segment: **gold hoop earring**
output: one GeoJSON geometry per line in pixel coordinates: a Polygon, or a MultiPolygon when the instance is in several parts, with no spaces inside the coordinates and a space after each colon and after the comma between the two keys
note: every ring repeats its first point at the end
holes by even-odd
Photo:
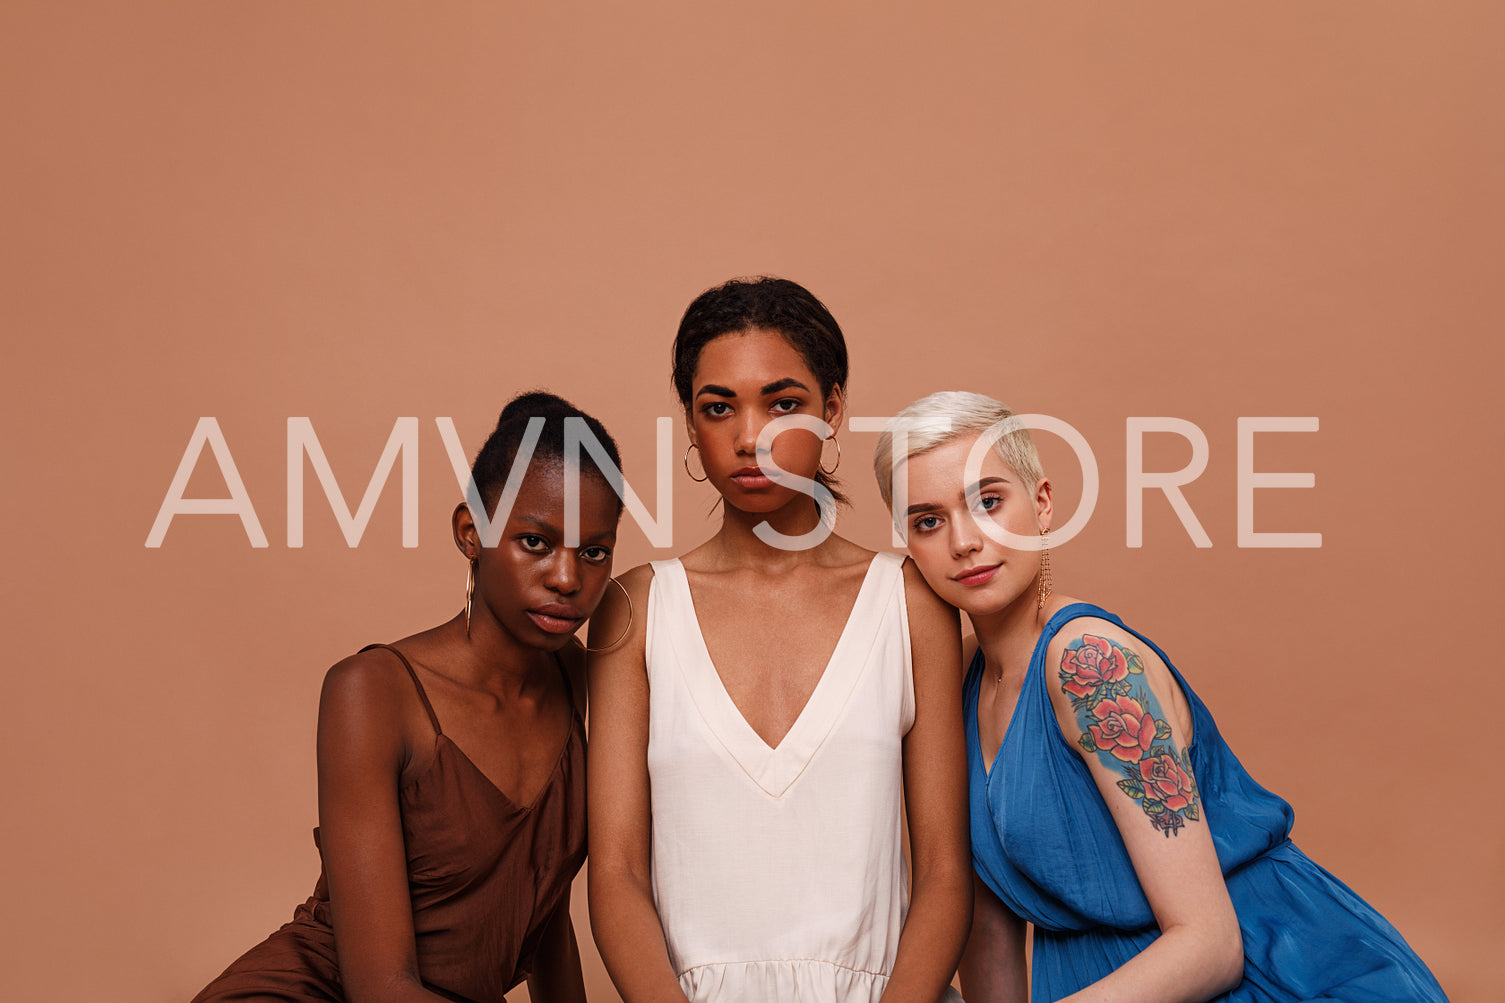
{"type": "Polygon", "coordinates": [[[473,557],[469,563],[469,567],[465,601],[466,637],[470,639],[470,630],[475,574],[477,561],[473,557]]]}
{"type": "Polygon", "coordinates": [[[837,437],[833,434],[829,441],[833,442],[836,446],[837,455],[835,464],[828,471],[823,465],[818,463],[818,469],[823,473],[829,476],[833,475],[839,467],[841,460],[841,448],[837,437]]]}
{"type": "Polygon", "coordinates": [[[1048,534],[1047,530],[1041,528],[1042,545],[1037,590],[1037,615],[1042,613],[1046,602],[1052,594],[1053,590],[1048,534]]]}
{"type": "Polygon", "coordinates": [[[580,649],[586,652],[593,653],[610,650],[622,642],[626,637],[631,628],[634,617],[634,611],[630,595],[622,584],[617,579],[613,578],[608,580],[620,589],[627,601],[629,608],[629,621],[619,637],[610,644],[601,647],[591,648],[579,640],[578,636],[572,634],[571,638],[580,649]]]}
{"type": "Polygon", "coordinates": [[[703,473],[701,477],[695,477],[693,473],[690,469],[688,461],[691,450],[698,450],[698,445],[694,443],[690,443],[685,452],[683,462],[685,468],[688,476],[695,482],[704,482],[709,479],[703,468],[703,473]]]}

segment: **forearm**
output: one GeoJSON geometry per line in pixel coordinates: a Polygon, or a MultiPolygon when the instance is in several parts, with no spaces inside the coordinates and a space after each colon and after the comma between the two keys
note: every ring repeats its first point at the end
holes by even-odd
{"type": "Polygon", "coordinates": [[[1164,1003],[1204,1003],[1236,986],[1242,980],[1243,958],[1241,938],[1236,923],[1231,930],[1183,926],[1167,930],[1143,951],[1106,977],[1067,998],[1068,1003],[1129,1003],[1151,998],[1164,1003]]]}
{"type": "Polygon", "coordinates": [[[894,968],[882,997],[883,1003],[934,1003],[946,989],[956,969],[968,936],[972,913],[972,888],[970,868],[947,864],[915,875],[911,905],[900,937],[894,968]]]}
{"type": "Polygon", "coordinates": [[[589,900],[592,931],[600,954],[624,1003],[687,1003],[668,957],[661,922],[646,877],[591,862],[589,878],[589,900]]]}

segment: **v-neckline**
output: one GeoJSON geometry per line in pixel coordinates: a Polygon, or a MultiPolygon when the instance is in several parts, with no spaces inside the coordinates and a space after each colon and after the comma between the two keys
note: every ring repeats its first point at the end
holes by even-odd
{"type": "Polygon", "coordinates": [[[436,749],[433,762],[438,760],[438,747],[441,741],[455,752],[479,778],[509,806],[522,814],[531,814],[542,801],[552,787],[573,744],[578,723],[578,711],[572,706],[570,720],[564,741],[550,771],[531,802],[524,804],[500,787],[448,734],[441,731],[435,734],[436,749]]]}
{"type": "Polygon", "coordinates": [[[866,659],[849,656],[848,650],[858,643],[857,624],[866,618],[867,609],[875,604],[882,577],[876,572],[880,566],[893,563],[881,552],[872,558],[836,643],[816,683],[794,721],[776,745],[771,746],[755,731],[730,695],[709,652],[695,607],[687,573],[679,559],[663,562],[677,570],[676,588],[681,589],[687,613],[682,622],[681,666],[693,698],[705,722],[735,761],[764,792],[773,797],[780,797],[804,770],[839,717],[866,659]]]}
{"type": "Polygon", "coordinates": [[[1043,664],[1043,651],[1047,651],[1050,642],[1066,622],[1079,616],[1097,614],[1074,614],[1057,624],[1053,623],[1067,610],[1082,606],[1105,612],[1089,603],[1075,602],[1063,606],[1047,620],[1033,649],[1020,685],[1020,691],[990,763],[986,757],[982,745],[982,729],[980,715],[980,697],[982,674],[988,662],[980,640],[973,660],[976,665],[977,684],[971,711],[971,724],[976,736],[971,744],[982,768],[985,783],[990,782],[998,764],[998,760],[1009,737],[1013,732],[1025,698],[1025,691],[1035,670],[1037,659],[1043,664]]]}

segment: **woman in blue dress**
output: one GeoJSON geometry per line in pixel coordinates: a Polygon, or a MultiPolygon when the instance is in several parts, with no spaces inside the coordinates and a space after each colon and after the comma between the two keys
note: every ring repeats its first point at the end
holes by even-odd
{"type": "Polygon", "coordinates": [[[1053,494],[1028,432],[1000,402],[975,394],[943,391],[900,411],[880,439],[874,461],[879,483],[923,575],[939,596],[968,613],[977,634],[968,644],[964,685],[972,847],[976,875],[974,924],[960,971],[968,1003],[1024,1000],[1227,1001],[1446,1001],[1432,973],[1385,918],[1290,843],[1291,807],[1251,779],[1219,734],[1209,712],[1159,648],[1104,609],[1052,593],[1048,546],[1053,494]],[[1026,987],[1025,922],[1035,924],[1031,985],[1026,987]]]}

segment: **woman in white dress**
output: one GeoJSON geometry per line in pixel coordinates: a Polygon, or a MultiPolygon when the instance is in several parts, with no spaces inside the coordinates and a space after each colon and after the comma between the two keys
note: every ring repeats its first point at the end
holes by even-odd
{"type": "Polygon", "coordinates": [[[674,347],[674,381],[689,432],[686,471],[713,484],[725,505],[718,533],[680,558],[636,567],[593,619],[590,669],[590,901],[593,932],[609,972],[626,1002],[865,1003],[959,999],[948,986],[967,935],[972,905],[961,728],[959,619],[928,588],[910,561],[868,551],[829,532],[840,446],[821,453],[842,419],[848,358],[839,326],[814,296],[792,281],[765,278],[733,281],[700,295],[685,312],[674,347]],[[912,891],[902,847],[906,813],[913,869],[912,891]]]}

